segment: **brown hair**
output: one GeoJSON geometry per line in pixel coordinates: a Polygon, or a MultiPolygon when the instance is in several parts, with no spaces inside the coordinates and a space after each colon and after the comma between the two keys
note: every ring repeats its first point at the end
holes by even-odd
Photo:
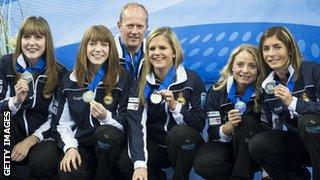
{"type": "MultiPolygon", "coordinates": [[[[24,21],[20,27],[17,37],[15,51],[13,55],[13,66],[15,69],[16,65],[17,59],[22,52],[21,44],[21,40],[24,35],[41,35],[45,37],[45,51],[43,55],[41,55],[45,58],[46,64],[46,68],[45,66],[46,71],[45,73],[47,77],[46,84],[44,88],[43,95],[46,98],[50,98],[54,90],[55,90],[59,83],[59,72],[61,72],[61,69],[56,62],[54,54],[54,49],[52,37],[50,28],[47,22],[43,17],[39,17],[31,16],[24,20],[24,21]]],[[[20,77],[20,76],[16,71],[16,77],[20,77]]]]}
{"type": "Polygon", "coordinates": [[[267,73],[272,71],[270,67],[268,66],[264,60],[263,55],[263,44],[267,38],[274,36],[286,46],[288,52],[289,58],[289,62],[286,64],[287,68],[290,64],[292,65],[294,70],[295,70],[295,77],[296,81],[299,75],[299,72],[302,61],[302,57],[300,51],[296,42],[293,36],[288,29],[282,26],[275,26],[266,30],[263,34],[260,40],[258,49],[260,58],[262,62],[264,67],[267,71],[267,73]]]}
{"type": "Polygon", "coordinates": [[[107,93],[114,89],[117,82],[117,75],[122,74],[123,70],[118,62],[118,57],[119,58],[116,46],[111,31],[106,27],[102,25],[96,25],[87,29],[81,41],[79,50],[76,61],[75,70],[76,78],[79,85],[83,87],[85,79],[85,74],[88,73],[92,76],[92,72],[89,71],[89,61],[87,57],[87,45],[89,41],[98,42],[96,41],[107,42],[109,45],[109,55],[106,62],[104,63],[106,74],[104,78],[103,77],[103,82],[106,88],[106,93],[107,93]]]}

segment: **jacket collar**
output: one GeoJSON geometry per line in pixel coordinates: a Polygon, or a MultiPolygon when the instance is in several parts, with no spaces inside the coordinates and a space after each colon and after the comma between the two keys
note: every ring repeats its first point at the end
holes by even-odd
{"type": "MultiPolygon", "coordinates": [[[[176,81],[171,84],[170,86],[178,84],[185,82],[188,78],[187,79],[187,74],[185,69],[183,65],[179,65],[176,71],[176,81]]],[[[155,74],[152,72],[146,76],[146,80],[149,84],[154,85],[158,84],[156,82],[155,74]]]]}
{"type": "MultiPolygon", "coordinates": [[[[227,94],[229,94],[231,87],[234,81],[234,77],[233,76],[229,76],[227,80],[227,94]]],[[[253,97],[257,96],[256,90],[252,95],[251,97],[253,97]]]]}
{"type": "MultiPolygon", "coordinates": [[[[265,88],[266,84],[270,82],[274,82],[275,71],[272,71],[264,81],[263,80],[262,86],[263,90],[265,88]]],[[[288,70],[290,74],[290,75],[287,82],[286,83],[287,85],[288,83],[291,79],[294,74],[294,70],[292,66],[293,65],[289,65],[288,70]]]]}
{"type": "MultiPolygon", "coordinates": [[[[73,82],[77,82],[75,71],[74,69],[70,74],[69,77],[69,79],[73,82]]],[[[117,83],[119,80],[119,75],[117,75],[117,83]]],[[[100,85],[102,82],[99,82],[100,85]]],[[[89,84],[87,83],[86,83],[84,84],[89,84]]]]}
{"type": "MultiPolygon", "coordinates": [[[[118,50],[119,58],[123,58],[123,53],[120,41],[120,34],[121,33],[117,34],[114,38],[117,50],[118,50]]],[[[146,40],[144,37],[142,45],[143,47],[143,51],[145,54],[146,44],[146,40]]]]}

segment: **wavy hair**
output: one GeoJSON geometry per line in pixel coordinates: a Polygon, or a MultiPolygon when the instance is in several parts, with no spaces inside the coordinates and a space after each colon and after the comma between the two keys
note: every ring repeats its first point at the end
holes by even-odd
{"type": "Polygon", "coordinates": [[[139,102],[143,104],[145,103],[144,100],[144,90],[146,83],[146,76],[151,73],[154,72],[153,66],[150,61],[149,56],[149,46],[151,41],[156,37],[161,35],[165,37],[167,41],[170,45],[172,49],[175,56],[173,59],[173,63],[176,68],[183,62],[183,51],[179,41],[176,35],[170,27],[160,27],[151,31],[148,36],[146,42],[146,53],[145,60],[140,78],[139,87],[139,102]]]}
{"type": "Polygon", "coordinates": [[[220,74],[219,80],[213,85],[213,89],[215,90],[219,90],[223,88],[226,88],[227,82],[229,77],[232,76],[232,70],[235,58],[239,53],[243,51],[247,52],[252,55],[257,65],[257,77],[254,83],[254,86],[256,90],[257,95],[254,101],[255,101],[255,110],[257,113],[260,109],[260,105],[259,101],[261,92],[261,85],[263,81],[265,76],[265,72],[263,69],[262,61],[259,58],[258,50],[255,46],[248,44],[242,44],[237,47],[232,51],[230,55],[227,63],[223,68],[220,74]]]}
{"type": "Polygon", "coordinates": [[[300,52],[299,48],[293,36],[288,29],[282,26],[275,26],[266,30],[263,34],[261,38],[259,43],[258,50],[260,58],[263,62],[263,65],[266,70],[267,71],[265,75],[273,70],[268,66],[264,60],[263,53],[263,45],[266,39],[271,37],[274,36],[286,46],[289,57],[289,61],[286,65],[286,69],[290,64],[292,65],[294,70],[295,70],[295,80],[297,80],[299,76],[299,71],[301,66],[302,60],[302,56],[300,52]]]}

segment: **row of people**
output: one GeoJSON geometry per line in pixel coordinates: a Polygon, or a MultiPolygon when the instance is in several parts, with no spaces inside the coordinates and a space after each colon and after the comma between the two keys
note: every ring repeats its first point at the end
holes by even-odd
{"type": "Polygon", "coordinates": [[[109,29],[103,26],[92,26],[85,33],[81,41],[75,68],[69,72],[54,59],[52,40],[49,26],[43,18],[30,17],[21,26],[17,40],[17,47],[14,54],[3,57],[0,62],[1,94],[0,111],[8,110],[12,111],[12,150],[11,155],[14,166],[29,162],[31,169],[31,175],[43,179],[57,173],[61,179],[165,179],[166,175],[161,168],[174,167],[173,179],[188,179],[191,166],[201,176],[207,179],[251,179],[255,171],[261,167],[274,179],[310,179],[310,175],[304,166],[312,165],[314,179],[319,179],[320,163],[319,115],[320,73],[318,64],[303,61],[297,45],[289,31],[283,27],[273,27],[265,31],[261,39],[258,49],[250,45],[241,45],[233,51],[217,83],[210,87],[206,96],[204,85],[196,72],[186,69],[183,65],[183,52],[177,37],[171,29],[166,27],[153,29],[145,42],[143,35],[147,28],[148,16],[147,10],[141,4],[131,3],[123,7],[118,24],[120,35],[113,37],[109,29]],[[207,117],[209,125],[209,141],[205,143],[201,135],[207,117]]]}

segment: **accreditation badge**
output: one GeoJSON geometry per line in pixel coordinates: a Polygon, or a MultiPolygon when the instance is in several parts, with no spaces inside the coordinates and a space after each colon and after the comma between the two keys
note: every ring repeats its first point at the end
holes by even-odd
{"type": "Polygon", "coordinates": [[[104,97],[103,99],[105,104],[107,105],[111,105],[113,101],[112,93],[107,93],[104,97]]]}
{"type": "Polygon", "coordinates": [[[177,102],[181,104],[181,105],[185,105],[186,101],[184,97],[182,92],[181,91],[178,95],[177,100],[177,102]]]}

